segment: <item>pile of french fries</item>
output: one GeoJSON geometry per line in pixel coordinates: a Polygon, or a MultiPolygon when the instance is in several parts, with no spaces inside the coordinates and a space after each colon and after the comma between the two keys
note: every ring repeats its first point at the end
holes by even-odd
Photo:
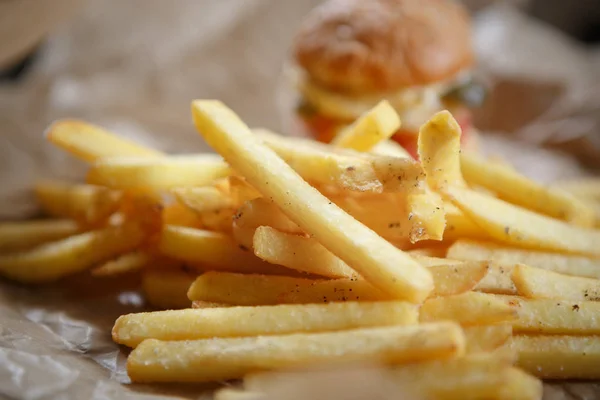
{"type": "Polygon", "coordinates": [[[90,164],[86,185],[44,181],[35,188],[41,206],[50,219],[0,224],[0,272],[5,277],[26,284],[48,283],[85,270],[99,277],[139,271],[146,300],[161,311],[123,315],[116,321],[111,335],[117,343],[133,348],[128,360],[128,373],[133,382],[198,382],[243,379],[241,386],[221,390],[219,399],[263,399],[283,372],[332,363],[381,362],[398,386],[420,398],[456,399],[541,399],[541,379],[594,379],[600,377],[600,235],[598,225],[599,183],[590,181],[546,187],[531,181],[503,162],[460,151],[460,127],[448,112],[437,113],[419,130],[419,161],[412,160],[400,146],[388,140],[401,124],[395,111],[384,102],[363,115],[330,145],[248,128],[230,109],[216,101],[197,100],[192,103],[193,121],[199,133],[218,154],[168,155],[125,140],[94,125],[72,120],[58,121],[47,130],[48,141],[90,164]]]}

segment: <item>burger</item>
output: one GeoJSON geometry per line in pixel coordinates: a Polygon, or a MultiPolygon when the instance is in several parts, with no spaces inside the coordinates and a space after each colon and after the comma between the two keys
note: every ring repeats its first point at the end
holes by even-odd
{"type": "Polygon", "coordinates": [[[392,137],[416,158],[418,128],[436,112],[447,108],[462,127],[463,148],[475,148],[476,132],[472,125],[471,110],[484,100],[484,88],[475,81],[470,72],[474,61],[469,14],[461,5],[449,0],[329,0],[313,10],[303,22],[295,40],[293,78],[299,97],[296,111],[308,133],[320,141],[329,142],[339,131],[385,98],[399,114],[403,126],[392,137]]]}

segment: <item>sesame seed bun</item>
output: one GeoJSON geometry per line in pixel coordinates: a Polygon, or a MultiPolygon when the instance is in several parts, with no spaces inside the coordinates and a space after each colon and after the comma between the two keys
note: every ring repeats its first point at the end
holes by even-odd
{"type": "Polygon", "coordinates": [[[459,4],[449,0],[329,0],[313,10],[304,21],[296,38],[295,47],[296,61],[316,83],[332,90],[351,93],[360,93],[394,91],[409,86],[420,86],[449,79],[461,71],[470,68],[473,62],[470,21],[467,11],[459,4]]]}

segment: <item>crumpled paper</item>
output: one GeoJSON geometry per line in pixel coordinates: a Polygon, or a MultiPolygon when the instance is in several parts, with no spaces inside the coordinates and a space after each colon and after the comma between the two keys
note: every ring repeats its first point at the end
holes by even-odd
{"type": "MultiPolygon", "coordinates": [[[[46,178],[83,179],[85,165],[45,142],[41,133],[51,121],[66,117],[83,118],[153,147],[170,152],[193,152],[209,150],[193,130],[189,114],[189,101],[198,97],[222,99],[252,125],[285,131],[283,112],[288,106],[281,99],[280,68],[288,57],[289,42],[301,18],[318,0],[287,2],[276,0],[222,0],[218,2],[143,0],[90,0],[77,16],[47,39],[40,62],[27,79],[17,85],[0,85],[0,220],[22,218],[35,214],[36,206],[31,195],[31,187],[36,180],[46,178]]],[[[0,399],[117,399],[210,398],[212,385],[129,385],[125,370],[126,352],[111,341],[110,332],[115,319],[122,314],[146,309],[137,290],[137,277],[93,278],[84,273],[55,285],[36,287],[24,287],[0,280],[0,399]]],[[[511,9],[494,8],[481,15],[475,32],[483,69],[497,80],[522,76],[522,68],[507,65],[518,58],[510,55],[515,43],[502,28],[502,22],[531,28],[530,21],[511,9]],[[493,39],[493,45],[486,46],[484,41],[493,39]],[[492,58],[506,56],[503,62],[492,58]]],[[[544,182],[588,174],[574,159],[536,146],[536,141],[516,146],[509,135],[499,133],[485,138],[485,152],[504,156],[527,174],[544,182]]],[[[597,399],[600,388],[590,383],[554,383],[546,386],[546,399],[597,399]]],[[[574,82],[560,87],[587,87],[586,67],[552,68],[548,81],[574,82]],[[573,69],[578,71],[567,79],[561,77],[573,69]]],[[[322,393],[336,393],[344,399],[342,390],[347,387],[348,375],[332,380],[322,393]]],[[[286,391],[301,399],[315,385],[292,386],[286,391]]],[[[588,57],[577,49],[577,61],[587,65],[588,57]]],[[[526,55],[529,41],[523,41],[517,54],[526,55]]],[[[352,388],[352,394],[361,393],[358,381],[352,388]]],[[[511,109],[493,115],[511,116],[511,109]]],[[[315,393],[310,393],[310,399],[318,400],[315,393]]]]}

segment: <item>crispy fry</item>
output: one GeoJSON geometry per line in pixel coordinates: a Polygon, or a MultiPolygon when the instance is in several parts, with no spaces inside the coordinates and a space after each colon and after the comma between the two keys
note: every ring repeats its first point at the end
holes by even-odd
{"type": "Polygon", "coordinates": [[[431,296],[445,296],[456,295],[467,292],[475,287],[486,275],[488,271],[488,263],[484,262],[471,262],[453,265],[440,265],[429,267],[430,273],[431,271],[435,284],[435,288],[431,296]]]}
{"type": "Polygon", "coordinates": [[[401,124],[398,114],[387,100],[381,100],[375,107],[364,113],[351,125],[339,133],[332,142],[336,146],[353,149],[359,151],[369,151],[377,144],[388,139],[399,129],[401,124]]]}
{"type": "Polygon", "coordinates": [[[267,226],[262,226],[257,228],[254,234],[252,247],[256,256],[270,263],[284,266],[296,270],[332,278],[355,277],[358,275],[348,265],[330,252],[319,243],[313,239],[306,237],[282,232],[267,226]]]}
{"type": "Polygon", "coordinates": [[[165,155],[153,149],[147,148],[120,137],[97,126],[82,121],[70,119],[56,121],[48,128],[45,134],[48,140],[57,146],[62,148],[77,157],[88,162],[93,162],[101,158],[108,157],[122,156],[135,157],[160,157],[165,155]]]}
{"type": "Polygon", "coordinates": [[[314,237],[329,250],[339,257],[368,281],[385,292],[398,298],[418,302],[426,298],[433,288],[433,280],[430,273],[406,254],[357,221],[334,204],[309,185],[281,159],[252,134],[246,125],[229,109],[219,102],[198,100],[193,102],[192,111],[194,122],[198,130],[209,144],[219,151],[235,170],[244,175],[251,184],[267,197],[273,200],[289,218],[314,237]]]}
{"type": "Polygon", "coordinates": [[[489,352],[498,348],[506,343],[512,335],[513,328],[510,323],[498,323],[500,324],[488,325],[479,325],[464,327],[464,332],[466,340],[466,353],[468,354],[489,352]]]}
{"type": "Polygon", "coordinates": [[[453,187],[446,187],[445,192],[455,205],[470,217],[490,235],[497,240],[521,247],[538,248],[592,256],[600,256],[600,231],[575,227],[564,222],[547,217],[482,194],[470,190],[453,187]]]}
{"type": "Polygon", "coordinates": [[[285,268],[266,263],[249,252],[243,250],[227,235],[221,233],[198,229],[174,226],[165,226],[162,233],[159,244],[159,249],[162,254],[169,257],[201,265],[209,269],[249,273],[284,274],[289,271],[285,268]]]}
{"type": "Polygon", "coordinates": [[[518,318],[512,322],[514,333],[539,334],[586,335],[595,335],[600,334],[600,322],[597,317],[600,311],[600,303],[595,301],[576,301],[548,299],[530,299],[514,296],[501,296],[500,298],[517,310],[518,318]]]}
{"type": "Polygon", "coordinates": [[[28,249],[33,247],[50,241],[59,240],[78,233],[81,230],[75,221],[64,219],[49,219],[47,220],[34,220],[18,222],[6,222],[0,223],[0,252],[13,252],[28,249]]]}
{"type": "Polygon", "coordinates": [[[421,165],[410,157],[373,156],[368,157],[374,169],[378,178],[382,184],[384,192],[416,193],[422,193],[425,189],[425,173],[421,165]]]}
{"type": "Polygon", "coordinates": [[[152,258],[150,255],[144,252],[136,251],[135,251],[121,255],[115,259],[107,262],[96,268],[91,271],[92,275],[97,276],[108,276],[126,273],[136,271],[141,269],[151,262],[152,258]]]}
{"type": "Polygon", "coordinates": [[[530,267],[523,264],[520,264],[514,267],[512,278],[519,294],[531,298],[555,298],[567,300],[582,301],[600,301],[600,280],[592,278],[569,276],[537,268],[530,267]]]}
{"type": "Polygon", "coordinates": [[[416,324],[418,320],[418,311],[415,305],[404,302],[348,302],[342,303],[296,305],[284,305],[253,307],[238,307],[191,309],[131,314],[119,317],[112,330],[113,341],[133,348],[146,339],[173,340],[190,340],[217,337],[239,337],[286,334],[290,333],[334,331],[369,327],[416,324]]]}
{"type": "Polygon", "coordinates": [[[499,264],[505,267],[519,263],[568,275],[582,276],[600,279],[600,259],[591,258],[582,256],[545,252],[535,250],[512,248],[488,242],[480,242],[468,240],[458,240],[449,248],[447,256],[451,258],[463,260],[494,260],[499,264]]]}
{"type": "Polygon", "coordinates": [[[466,326],[475,325],[484,325],[515,320],[517,314],[511,307],[501,300],[496,298],[492,295],[475,292],[468,292],[458,295],[428,299],[421,308],[420,320],[426,322],[440,320],[454,320],[466,326]]]}
{"type": "Polygon", "coordinates": [[[100,262],[104,261],[131,250],[140,244],[144,237],[144,233],[136,226],[128,225],[120,227],[111,227],[83,233],[53,242],[48,243],[30,250],[0,256],[0,274],[17,281],[25,283],[40,283],[53,281],[70,274],[88,269],[100,262]]]}
{"type": "Polygon", "coordinates": [[[115,189],[139,189],[166,190],[178,187],[184,187],[208,185],[217,179],[228,176],[231,172],[229,166],[218,156],[211,154],[203,154],[191,156],[173,156],[157,158],[137,157],[114,157],[102,159],[94,163],[89,172],[87,178],[88,183],[109,187],[115,189]]]}
{"type": "Polygon", "coordinates": [[[477,155],[469,153],[463,153],[460,158],[462,174],[468,183],[478,185],[494,192],[502,199],[513,204],[559,219],[564,220],[583,227],[590,227],[594,225],[595,219],[593,210],[566,191],[555,188],[544,186],[522,175],[513,169],[499,164],[487,161],[477,155]]]}
{"type": "Polygon", "coordinates": [[[51,181],[37,183],[35,187],[35,191],[37,199],[41,206],[43,211],[50,216],[62,218],[70,218],[89,225],[97,224],[105,220],[112,214],[118,210],[122,196],[120,192],[99,186],[80,184],[71,184],[63,182],[51,181]]]}
{"type": "Polygon", "coordinates": [[[437,358],[445,358],[461,354],[464,350],[464,337],[459,326],[449,322],[428,324],[378,328],[360,329],[337,332],[299,334],[243,338],[225,338],[166,342],[150,339],[143,342],[128,357],[127,370],[132,381],[139,382],[167,381],[172,382],[198,382],[238,378],[249,372],[265,369],[293,367],[336,361],[379,360],[391,363],[404,363],[437,358]],[[362,343],[361,347],[355,344],[362,343]]]}
{"type": "Polygon", "coordinates": [[[427,122],[422,126],[419,132],[418,145],[418,151],[420,159],[427,176],[427,181],[430,187],[435,190],[439,190],[449,186],[458,186],[460,187],[465,185],[461,172],[460,165],[460,146],[461,128],[451,114],[447,111],[442,111],[437,113],[427,122]]]}
{"type": "Polygon", "coordinates": [[[176,269],[168,269],[149,269],[145,271],[142,276],[142,290],[147,301],[151,305],[160,309],[174,309],[189,308],[191,303],[187,296],[187,290],[193,281],[196,275],[176,269]]]}
{"type": "Polygon", "coordinates": [[[531,336],[523,335],[517,335],[510,339],[510,346],[518,352],[518,366],[541,378],[548,379],[600,379],[600,371],[598,367],[600,363],[600,336],[570,336],[552,335],[548,336],[538,335],[531,336]]]}
{"type": "Polygon", "coordinates": [[[446,224],[442,201],[440,196],[436,193],[427,191],[422,193],[415,193],[407,195],[407,207],[409,211],[408,219],[411,224],[411,229],[409,235],[409,239],[412,244],[422,240],[442,240],[446,224]]]}
{"type": "Polygon", "coordinates": [[[193,210],[200,213],[213,212],[225,209],[230,209],[234,208],[235,204],[232,198],[227,194],[215,187],[211,186],[204,187],[176,188],[172,190],[178,200],[183,204],[193,210]]]}

